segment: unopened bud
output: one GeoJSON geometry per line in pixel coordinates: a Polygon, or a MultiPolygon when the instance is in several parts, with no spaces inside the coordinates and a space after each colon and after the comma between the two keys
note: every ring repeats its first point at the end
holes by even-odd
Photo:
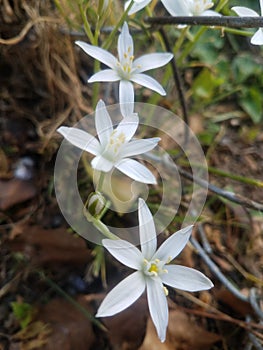
{"type": "Polygon", "coordinates": [[[99,192],[94,192],[92,193],[91,193],[88,200],[88,204],[87,208],[89,213],[94,217],[96,217],[100,216],[100,215],[104,209],[106,204],[106,200],[103,195],[99,192]]]}

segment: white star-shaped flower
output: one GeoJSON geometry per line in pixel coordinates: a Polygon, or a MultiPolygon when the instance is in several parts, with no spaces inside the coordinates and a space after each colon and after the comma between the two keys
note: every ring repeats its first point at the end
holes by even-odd
{"type": "MultiPolygon", "coordinates": [[[[201,16],[205,15],[210,16],[216,16],[220,15],[217,12],[209,10],[214,5],[213,1],[209,0],[161,0],[161,1],[168,12],[173,16],[201,16]]],[[[153,0],[134,0],[134,3],[129,11],[129,15],[137,12],[149,4],[153,0]]],[[[132,1],[127,1],[124,8],[127,8],[132,1]]]]}
{"type": "MultiPolygon", "coordinates": [[[[242,17],[250,16],[254,17],[258,17],[259,15],[258,13],[251,9],[246,7],[245,7],[238,6],[230,8],[239,16],[242,17]]],[[[263,45],[263,28],[259,28],[256,32],[252,37],[251,39],[251,43],[254,45],[263,45]]],[[[259,0],[261,13],[261,16],[263,16],[263,0],[259,0]]]]}
{"type": "Polygon", "coordinates": [[[156,184],[156,180],[154,176],[144,165],[133,159],[129,158],[152,150],[160,140],[160,138],[154,138],[131,140],[137,130],[139,123],[139,119],[137,114],[133,114],[123,119],[114,130],[112,122],[105,105],[101,99],[97,105],[95,113],[95,123],[98,139],[92,135],[80,129],[76,128],[62,126],[57,131],[65,137],[70,143],[83,150],[95,155],[91,162],[91,166],[98,171],[109,172],[114,167],[131,178],[142,183],[152,184],[156,184]]]}
{"type": "Polygon", "coordinates": [[[128,307],[139,298],[146,288],[150,314],[157,331],[159,337],[162,342],[165,341],[168,322],[168,306],[166,298],[167,294],[167,290],[163,284],[179,289],[192,292],[210,289],[214,285],[205,275],[194,269],[178,265],[167,265],[172,260],[180,253],[187,243],[191,234],[192,226],[188,226],[175,233],[171,236],[157,249],[157,242],[154,222],[151,213],[143,199],[139,199],[139,228],[141,251],[136,247],[130,243],[124,240],[114,240],[106,239],[102,240],[103,246],[119,261],[129,267],[138,270],[127,277],[111,290],[102,303],[99,308],[96,317],[112,316],[128,307]]]}
{"type": "Polygon", "coordinates": [[[166,94],[162,86],[154,79],[148,75],[142,73],[143,72],[163,66],[171,60],[173,56],[171,53],[153,53],[144,55],[134,60],[134,48],[132,36],[130,35],[127,23],[125,21],[118,39],[118,59],[106,50],[80,41],[75,42],[79,46],[89,55],[103,63],[110,68],[95,73],[87,82],[101,82],[120,81],[119,90],[119,100],[122,114],[126,117],[133,113],[134,93],[133,82],[153,90],[162,95],[166,94]]]}

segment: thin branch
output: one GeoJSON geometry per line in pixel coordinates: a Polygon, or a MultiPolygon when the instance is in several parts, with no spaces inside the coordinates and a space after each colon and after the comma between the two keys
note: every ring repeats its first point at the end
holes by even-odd
{"type": "MultiPolygon", "coordinates": [[[[188,111],[186,102],[183,89],[183,86],[180,74],[177,66],[175,56],[171,62],[170,60],[171,68],[172,66],[173,77],[177,89],[178,95],[182,110],[183,119],[186,125],[189,125],[188,111]]],[[[165,32],[162,27],[159,31],[159,32],[164,42],[166,49],[168,52],[172,52],[172,50],[170,46],[169,41],[165,32]]],[[[184,144],[186,145],[188,141],[189,137],[189,130],[186,126],[186,128],[184,128],[184,144]]]]}
{"type": "Polygon", "coordinates": [[[234,295],[239,299],[246,302],[249,302],[249,298],[240,292],[225,276],[220,270],[217,265],[213,262],[195,238],[191,237],[190,241],[199,254],[203,260],[207,265],[211,271],[227,289],[234,295]]]}
{"type": "Polygon", "coordinates": [[[241,27],[246,28],[256,28],[263,27],[263,17],[257,16],[259,17],[247,17],[225,16],[180,16],[176,17],[170,16],[163,16],[161,17],[147,17],[143,20],[148,24],[161,25],[172,25],[170,24],[179,25],[194,25],[215,26],[237,28],[241,27]]]}
{"type": "Polygon", "coordinates": [[[176,165],[167,159],[167,157],[162,157],[154,154],[150,153],[145,154],[144,157],[155,161],[164,165],[168,169],[172,171],[176,170],[180,175],[189,180],[196,183],[200,186],[204,188],[208,188],[208,190],[230,201],[238,204],[258,211],[263,212],[263,204],[257,202],[230,191],[223,190],[216,186],[196,176],[193,177],[191,173],[186,171],[180,167],[176,165]]]}

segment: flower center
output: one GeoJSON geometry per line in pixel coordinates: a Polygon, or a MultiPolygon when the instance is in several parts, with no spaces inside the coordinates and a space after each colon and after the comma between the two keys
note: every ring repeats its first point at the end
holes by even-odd
{"type": "Polygon", "coordinates": [[[212,0],[192,0],[190,4],[190,9],[191,13],[195,16],[201,15],[204,11],[212,7],[213,6],[213,2],[210,1],[212,0]]]}
{"type": "Polygon", "coordinates": [[[149,261],[146,259],[144,259],[143,264],[143,270],[144,274],[148,276],[155,277],[159,275],[164,273],[168,273],[168,272],[165,268],[164,270],[165,261],[161,261],[158,259],[152,260],[154,261],[149,261]]]}
{"type": "Polygon", "coordinates": [[[108,145],[106,147],[104,155],[106,158],[112,161],[115,161],[117,158],[121,148],[126,141],[126,137],[124,133],[122,132],[121,132],[117,134],[117,130],[114,130],[111,135],[109,141],[108,145]]]}
{"type": "Polygon", "coordinates": [[[131,53],[132,51],[131,47],[128,47],[128,50],[125,52],[124,53],[122,57],[120,57],[120,61],[118,62],[117,63],[117,68],[119,75],[124,79],[130,80],[130,75],[132,71],[133,67],[133,63],[134,57],[131,53]]]}

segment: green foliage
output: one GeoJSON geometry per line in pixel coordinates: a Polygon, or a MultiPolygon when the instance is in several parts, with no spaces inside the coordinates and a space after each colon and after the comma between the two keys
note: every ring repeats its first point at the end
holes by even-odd
{"type": "Polygon", "coordinates": [[[31,321],[32,321],[33,313],[34,309],[33,308],[30,304],[23,302],[11,302],[11,305],[13,313],[18,321],[22,329],[26,328],[31,321]]]}

